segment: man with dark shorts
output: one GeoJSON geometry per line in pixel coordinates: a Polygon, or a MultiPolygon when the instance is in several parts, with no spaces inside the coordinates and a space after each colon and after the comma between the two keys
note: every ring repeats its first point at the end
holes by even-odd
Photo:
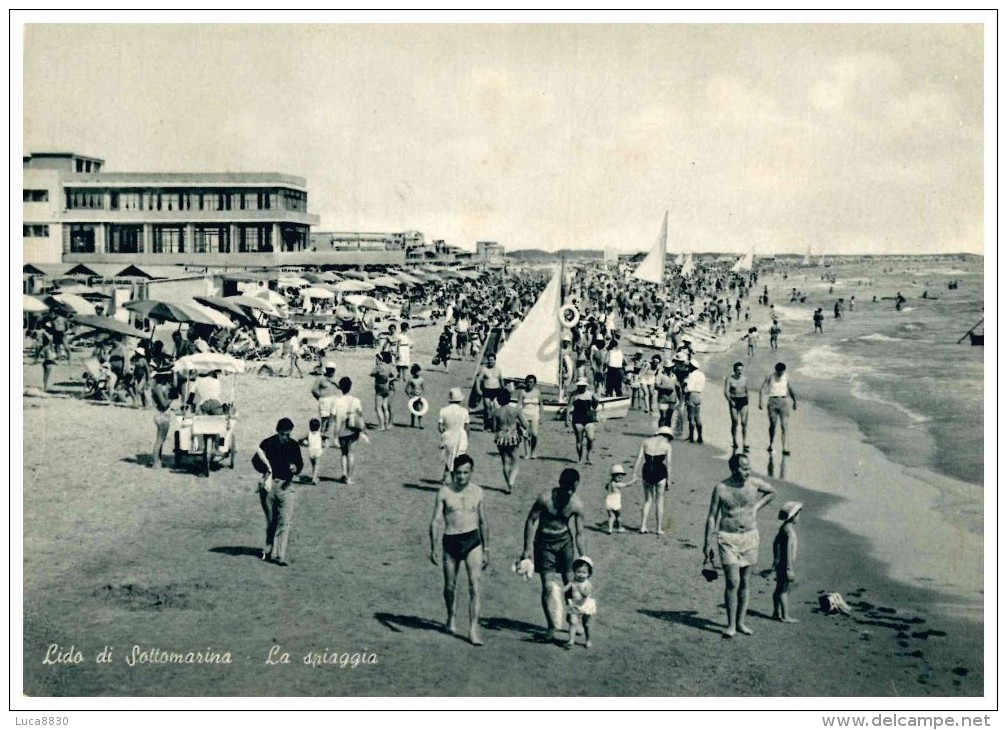
{"type": "Polygon", "coordinates": [[[483,489],[470,483],[474,462],[466,453],[454,459],[451,484],[443,486],[438,490],[430,526],[431,562],[438,565],[437,534],[440,523],[444,524],[441,548],[444,584],[444,598],[447,610],[446,632],[455,635],[455,598],[460,565],[464,563],[468,577],[470,602],[469,641],[478,647],[483,644],[479,630],[480,598],[480,577],[488,562],[488,525],[483,507],[483,489]]]}
{"type": "Polygon", "coordinates": [[[746,454],[750,450],[747,441],[747,431],[749,400],[749,391],[747,378],[744,374],[744,364],[740,362],[735,362],[732,369],[732,373],[725,378],[724,387],[724,396],[728,403],[731,423],[732,446],[735,451],[739,448],[737,434],[739,425],[741,426],[743,450],[746,454]]]}
{"type": "Polygon", "coordinates": [[[496,400],[500,390],[503,386],[503,378],[501,369],[497,366],[495,354],[489,354],[486,358],[485,364],[480,368],[476,382],[477,391],[483,403],[483,419],[484,431],[491,431],[493,427],[493,417],[496,407],[496,400]]]}
{"type": "Polygon", "coordinates": [[[563,470],[559,478],[559,486],[539,496],[530,511],[525,524],[524,543],[521,561],[534,556],[534,571],[540,575],[542,586],[542,604],[548,627],[546,639],[552,642],[556,637],[556,631],[562,628],[565,612],[565,604],[562,587],[572,582],[574,560],[585,553],[583,530],[584,506],[575,494],[579,484],[580,475],[576,469],[568,468],[563,470]]]}

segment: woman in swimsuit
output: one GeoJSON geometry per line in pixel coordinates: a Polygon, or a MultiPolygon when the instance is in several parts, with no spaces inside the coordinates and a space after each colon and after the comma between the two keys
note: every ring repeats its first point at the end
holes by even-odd
{"type": "Polygon", "coordinates": [[[651,357],[650,364],[645,366],[641,373],[640,382],[643,393],[643,403],[645,412],[650,412],[656,410],[656,405],[655,401],[656,395],[655,385],[657,376],[661,368],[661,358],[658,354],[651,357]]]}
{"type": "Polygon", "coordinates": [[[541,419],[541,392],[538,387],[536,376],[529,374],[524,383],[524,387],[519,393],[518,401],[522,412],[528,424],[528,434],[525,443],[525,457],[529,459],[535,459],[541,419]]]}
{"type": "Polygon", "coordinates": [[[731,422],[732,445],[734,450],[738,449],[737,431],[740,423],[742,434],[743,451],[747,453],[749,449],[747,442],[747,432],[749,397],[749,391],[747,377],[743,374],[744,364],[736,361],[733,365],[733,373],[725,378],[724,389],[724,396],[728,403],[731,422]]]}
{"type": "Polygon", "coordinates": [[[497,401],[499,405],[493,415],[495,435],[495,440],[501,459],[507,494],[511,494],[517,475],[518,469],[516,453],[518,447],[524,439],[524,434],[528,432],[528,424],[521,410],[516,403],[512,402],[510,392],[505,387],[498,390],[497,401]]]}
{"type": "Polygon", "coordinates": [[[599,401],[596,395],[588,389],[588,382],[585,378],[576,382],[577,390],[571,397],[568,405],[566,418],[567,424],[571,425],[575,435],[578,458],[578,462],[584,459],[587,464],[592,464],[591,453],[595,436],[595,423],[597,419],[597,409],[599,401]]]}
{"type": "Polygon", "coordinates": [[[664,512],[664,494],[668,489],[672,450],[673,430],[668,426],[661,426],[652,437],[647,438],[642,442],[633,473],[633,479],[639,473],[642,478],[645,501],[643,506],[640,533],[648,533],[647,524],[652,503],[656,502],[657,535],[664,534],[663,524],[664,512]]]}

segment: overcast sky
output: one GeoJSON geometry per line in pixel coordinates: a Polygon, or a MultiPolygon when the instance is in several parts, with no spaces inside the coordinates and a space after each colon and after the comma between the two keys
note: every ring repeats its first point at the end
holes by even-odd
{"type": "Polygon", "coordinates": [[[643,250],[657,238],[664,210],[669,210],[671,250],[781,252],[983,252],[983,28],[959,25],[341,26],[333,25],[31,26],[25,30],[24,151],[68,150],[103,158],[109,171],[275,171],[304,176],[309,188],[309,210],[321,216],[320,230],[398,231],[412,228],[470,249],[476,240],[497,240],[508,248],[610,247],[622,251],[643,250]]]}

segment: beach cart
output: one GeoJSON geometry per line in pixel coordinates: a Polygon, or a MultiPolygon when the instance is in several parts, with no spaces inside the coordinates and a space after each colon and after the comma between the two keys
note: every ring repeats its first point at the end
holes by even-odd
{"type": "Polygon", "coordinates": [[[234,406],[236,390],[236,374],[244,371],[243,362],[225,354],[208,352],[182,357],[174,364],[173,371],[186,379],[193,375],[217,373],[229,376],[230,396],[222,405],[223,413],[213,413],[183,412],[175,416],[172,426],[174,433],[174,468],[182,468],[187,457],[195,458],[208,477],[214,462],[227,463],[230,469],[234,468],[236,452],[236,431],[237,419],[234,406]]]}

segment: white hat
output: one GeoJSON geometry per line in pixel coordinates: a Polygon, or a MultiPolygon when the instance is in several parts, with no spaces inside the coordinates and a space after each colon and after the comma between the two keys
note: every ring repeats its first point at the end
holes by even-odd
{"type": "Polygon", "coordinates": [[[674,438],[674,433],[672,428],[668,426],[662,426],[656,430],[655,435],[662,435],[674,438]]]}
{"type": "Polygon", "coordinates": [[[620,475],[625,475],[626,471],[622,464],[617,463],[611,467],[610,473],[613,475],[622,474],[620,475]]]}
{"type": "Polygon", "coordinates": [[[785,521],[793,519],[801,510],[803,507],[803,503],[798,501],[788,501],[782,505],[778,515],[778,518],[785,521]]]}
{"type": "Polygon", "coordinates": [[[463,398],[462,392],[460,388],[451,388],[449,391],[449,402],[455,403],[456,402],[461,402],[463,398]]]}
{"type": "Polygon", "coordinates": [[[590,383],[584,378],[580,378],[576,381],[575,385],[578,386],[586,386],[590,383]]]}
{"type": "Polygon", "coordinates": [[[582,556],[577,558],[573,561],[572,566],[575,569],[579,562],[586,564],[589,568],[591,576],[593,575],[594,569],[593,561],[588,556],[582,556]]]}
{"type": "Polygon", "coordinates": [[[335,371],[337,368],[335,362],[331,361],[326,361],[324,367],[325,371],[331,370],[335,371]]]}

